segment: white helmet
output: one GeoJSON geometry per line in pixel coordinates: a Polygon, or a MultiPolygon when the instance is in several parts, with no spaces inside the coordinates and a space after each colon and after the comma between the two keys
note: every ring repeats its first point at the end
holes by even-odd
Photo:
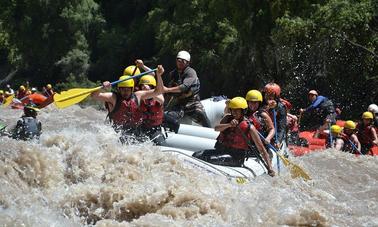
{"type": "Polygon", "coordinates": [[[179,58],[187,61],[190,62],[191,57],[189,53],[190,52],[184,51],[179,51],[176,58],[179,58]]]}
{"type": "Polygon", "coordinates": [[[369,104],[368,111],[372,112],[376,114],[378,114],[378,106],[375,104],[371,104],[370,106],[369,104]]]}

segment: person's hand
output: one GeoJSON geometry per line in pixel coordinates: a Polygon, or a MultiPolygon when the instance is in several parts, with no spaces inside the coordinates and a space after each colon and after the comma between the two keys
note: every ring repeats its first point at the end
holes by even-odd
{"type": "Polygon", "coordinates": [[[233,121],[232,119],[230,123],[231,127],[236,127],[239,123],[236,119],[233,119],[233,121]]]}
{"type": "Polygon", "coordinates": [[[143,68],[144,64],[142,60],[141,59],[137,59],[135,62],[136,66],[139,68],[143,68]]]}
{"type": "Polygon", "coordinates": [[[158,65],[157,69],[157,73],[160,75],[162,75],[164,73],[164,69],[162,65],[158,65]]]}
{"type": "Polygon", "coordinates": [[[280,149],[281,145],[280,143],[276,143],[275,146],[277,149],[280,149]]]}
{"type": "Polygon", "coordinates": [[[107,89],[110,88],[111,88],[111,83],[109,81],[105,81],[104,83],[103,81],[103,87],[107,89]]]}
{"type": "Polygon", "coordinates": [[[271,140],[266,138],[264,140],[265,145],[266,144],[270,144],[271,142],[271,140]]]}
{"type": "Polygon", "coordinates": [[[276,176],[275,175],[275,171],[273,169],[269,169],[268,171],[268,175],[272,177],[276,176]]]}
{"type": "Polygon", "coordinates": [[[304,111],[305,113],[305,109],[301,108],[300,110],[299,108],[299,112],[302,114],[304,111]]]}

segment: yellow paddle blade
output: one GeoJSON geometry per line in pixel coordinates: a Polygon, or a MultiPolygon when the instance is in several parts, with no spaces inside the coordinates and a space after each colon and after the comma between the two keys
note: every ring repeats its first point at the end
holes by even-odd
{"type": "Polygon", "coordinates": [[[4,103],[3,103],[2,107],[4,107],[4,108],[8,106],[12,103],[14,96],[15,95],[12,95],[6,98],[4,103]]]}
{"type": "Polygon", "coordinates": [[[236,181],[238,184],[243,184],[247,183],[247,179],[242,177],[238,177],[237,176],[236,181]]]}
{"type": "Polygon", "coordinates": [[[60,94],[56,93],[54,96],[54,101],[55,105],[59,108],[65,108],[80,102],[90,95],[91,93],[100,89],[101,89],[101,85],[100,87],[92,88],[76,88],[61,92],[60,94]]]}
{"type": "Polygon", "coordinates": [[[279,156],[283,163],[283,164],[289,168],[290,168],[291,176],[294,178],[301,177],[305,180],[311,180],[311,177],[299,166],[289,160],[279,153],[277,152],[276,154],[279,156]]]}

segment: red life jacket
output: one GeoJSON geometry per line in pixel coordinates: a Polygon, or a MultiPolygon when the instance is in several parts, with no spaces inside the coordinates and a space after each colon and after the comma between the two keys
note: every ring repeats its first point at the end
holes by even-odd
{"type": "Polygon", "coordinates": [[[134,93],[131,95],[129,99],[123,99],[120,95],[116,93],[117,94],[116,103],[114,108],[113,111],[108,114],[110,119],[113,123],[114,125],[119,126],[133,126],[131,127],[138,126],[142,121],[142,117],[140,112],[138,108],[138,102],[137,98],[134,93]]]}
{"type": "Polygon", "coordinates": [[[282,98],[280,98],[280,102],[285,106],[286,110],[288,110],[292,109],[292,105],[289,101],[282,98]]]}
{"type": "Polygon", "coordinates": [[[44,92],[45,96],[49,97],[54,95],[54,91],[51,89],[46,89],[44,92]]]}
{"type": "Polygon", "coordinates": [[[18,91],[17,96],[16,98],[19,99],[21,99],[27,95],[27,91],[26,90],[24,91],[18,91]]]}
{"type": "Polygon", "coordinates": [[[163,110],[163,106],[157,101],[153,99],[142,100],[140,107],[139,108],[140,113],[141,111],[143,122],[143,126],[147,128],[149,128],[161,125],[163,121],[164,112],[163,110]]]}
{"type": "MultiPolygon", "coordinates": [[[[218,137],[217,136],[217,141],[221,143],[223,146],[235,149],[243,150],[247,150],[249,149],[248,144],[244,136],[249,140],[247,141],[251,141],[251,137],[249,133],[250,125],[250,123],[246,120],[242,120],[237,127],[228,128],[220,133],[218,137]]],[[[230,122],[233,118],[230,118],[230,122]]]]}
{"type": "Polygon", "coordinates": [[[257,111],[253,113],[248,116],[248,120],[251,121],[256,128],[259,132],[262,132],[263,128],[263,123],[264,125],[263,120],[261,114],[257,114],[258,111],[257,111]]]}
{"type": "MultiPolygon", "coordinates": [[[[352,153],[356,153],[354,152],[358,153],[351,144],[352,143],[354,142],[351,139],[351,135],[352,135],[354,134],[348,135],[344,133],[342,133],[341,132],[340,137],[344,142],[344,145],[342,149],[344,151],[350,152],[352,153]]],[[[357,146],[357,144],[353,144],[355,145],[356,148],[357,146]]]]}
{"type": "Polygon", "coordinates": [[[372,134],[371,130],[373,126],[371,125],[367,126],[363,125],[358,125],[358,131],[357,135],[359,140],[361,144],[369,144],[369,145],[373,143],[373,132],[372,134]]]}

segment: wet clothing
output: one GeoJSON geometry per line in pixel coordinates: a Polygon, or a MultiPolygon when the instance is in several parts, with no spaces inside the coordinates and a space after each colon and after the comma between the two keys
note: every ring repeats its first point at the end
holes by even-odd
{"type": "Polygon", "coordinates": [[[43,92],[43,94],[47,97],[53,96],[54,95],[54,91],[51,89],[45,89],[43,92]]]}
{"type": "Polygon", "coordinates": [[[364,154],[364,155],[369,153],[370,149],[374,146],[373,141],[374,140],[372,131],[371,131],[374,126],[371,125],[367,126],[362,123],[361,123],[357,125],[358,133],[357,131],[357,136],[361,144],[361,153],[364,154]]]}
{"type": "Polygon", "coordinates": [[[342,133],[340,136],[344,143],[342,150],[343,151],[347,152],[352,153],[358,154],[360,152],[357,149],[357,144],[354,143],[352,137],[353,134],[349,135],[342,133]]]}
{"type": "Polygon", "coordinates": [[[164,113],[163,106],[162,104],[161,104],[157,101],[153,99],[146,99],[148,100],[143,100],[140,105],[139,110],[141,112],[142,116],[142,123],[144,127],[149,128],[150,128],[162,125],[164,113]]]}
{"type": "MultiPolygon", "coordinates": [[[[249,151],[250,148],[249,145],[244,137],[246,137],[249,141],[252,140],[249,132],[251,125],[251,123],[245,119],[246,120],[241,121],[237,127],[228,128],[221,132],[218,137],[214,149],[196,152],[192,156],[214,164],[224,165],[231,166],[243,166],[244,160],[250,152],[249,151]]],[[[221,124],[230,123],[233,118],[231,115],[227,115],[222,119],[221,124]]],[[[254,145],[251,149],[255,149],[258,153],[257,149],[254,145]]]]}
{"type": "Polygon", "coordinates": [[[274,122],[274,111],[276,115],[276,126],[274,127],[278,127],[275,130],[276,134],[274,138],[277,138],[277,141],[274,142],[278,143],[282,144],[286,137],[287,128],[286,130],[287,124],[287,119],[286,108],[284,104],[279,101],[278,100],[276,107],[273,109],[269,109],[268,112],[273,122],[274,122]]]}
{"type": "Polygon", "coordinates": [[[165,140],[165,137],[161,127],[163,116],[163,107],[160,103],[153,99],[143,100],[139,106],[138,104],[138,100],[134,92],[128,99],[124,99],[120,94],[116,93],[116,103],[114,108],[108,115],[113,124],[113,126],[116,131],[121,133],[120,142],[132,144],[150,140],[159,145],[165,140]]]}
{"type": "Polygon", "coordinates": [[[127,99],[124,99],[119,93],[115,93],[116,95],[116,103],[112,111],[108,114],[109,118],[112,122],[114,127],[118,129],[133,127],[137,127],[141,123],[142,119],[142,117],[138,109],[139,107],[137,98],[134,93],[127,99]]]}
{"type": "Polygon", "coordinates": [[[258,110],[253,113],[247,112],[248,119],[263,136],[265,137],[268,135],[270,128],[269,129],[267,123],[262,115],[264,113],[266,113],[269,117],[269,113],[265,110],[266,109],[260,108],[258,110]]]}
{"type": "Polygon", "coordinates": [[[28,95],[28,93],[25,89],[25,91],[18,91],[16,97],[17,99],[21,99],[28,95]]]}
{"type": "Polygon", "coordinates": [[[317,96],[315,100],[312,102],[310,106],[306,108],[305,112],[309,113],[311,115],[309,118],[309,122],[310,128],[317,128],[322,125],[323,125],[326,119],[330,120],[332,125],[336,123],[336,114],[334,105],[332,101],[327,98],[323,96],[317,96]]]}
{"type": "Polygon", "coordinates": [[[40,121],[36,119],[37,118],[23,116],[17,123],[11,138],[23,140],[27,140],[34,139],[34,138],[39,139],[42,129],[42,125],[40,121]]]}
{"type": "Polygon", "coordinates": [[[199,90],[200,92],[200,82],[197,75],[196,71],[192,68],[188,66],[184,69],[183,73],[179,73],[176,69],[169,73],[169,80],[168,86],[171,87],[179,86],[181,91],[180,93],[170,93],[167,98],[167,102],[165,108],[166,110],[164,118],[165,125],[169,128],[178,129],[178,120],[187,115],[191,117],[200,124],[205,127],[211,127],[210,122],[207,116],[203,106],[200,101],[199,90]]]}

